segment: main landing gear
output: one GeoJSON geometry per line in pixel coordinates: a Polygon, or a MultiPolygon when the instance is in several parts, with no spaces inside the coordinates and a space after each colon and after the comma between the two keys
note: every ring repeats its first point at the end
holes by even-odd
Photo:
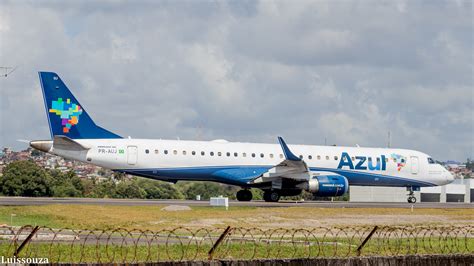
{"type": "Polygon", "coordinates": [[[263,195],[263,199],[267,202],[278,202],[280,198],[280,194],[278,190],[265,190],[263,195]]]}
{"type": "Polygon", "coordinates": [[[237,192],[236,197],[238,201],[251,201],[252,199],[252,194],[250,190],[246,189],[242,189],[237,192]]]}
{"type": "Polygon", "coordinates": [[[407,198],[408,203],[416,203],[416,200],[417,202],[415,195],[414,197],[414,193],[413,188],[409,187],[411,188],[408,188],[409,193],[408,194],[408,200],[407,198]]]}

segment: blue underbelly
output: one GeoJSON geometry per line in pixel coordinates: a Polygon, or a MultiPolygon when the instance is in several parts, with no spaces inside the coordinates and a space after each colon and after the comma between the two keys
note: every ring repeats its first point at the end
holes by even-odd
{"type": "Polygon", "coordinates": [[[134,175],[142,176],[150,178],[173,181],[180,180],[205,181],[212,181],[237,185],[244,185],[259,176],[268,171],[271,167],[253,166],[231,166],[223,167],[220,166],[216,167],[200,167],[172,168],[150,169],[137,169],[121,170],[121,171],[134,175]]]}
{"type": "MultiPolygon", "coordinates": [[[[156,179],[171,181],[185,180],[200,181],[211,181],[243,186],[248,184],[248,182],[258,177],[269,170],[273,166],[204,166],[202,167],[163,168],[151,169],[131,169],[117,170],[130,174],[156,179]]],[[[412,186],[416,187],[433,186],[436,184],[433,184],[414,179],[385,175],[378,173],[361,172],[338,169],[311,167],[310,171],[329,171],[343,176],[348,179],[349,185],[362,186],[374,186],[405,187],[412,186]]]]}

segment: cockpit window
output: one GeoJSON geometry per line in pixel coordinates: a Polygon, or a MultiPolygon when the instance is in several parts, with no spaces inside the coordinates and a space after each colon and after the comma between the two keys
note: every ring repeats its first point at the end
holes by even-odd
{"type": "Polygon", "coordinates": [[[430,157],[427,158],[429,164],[436,164],[436,162],[430,157]]]}

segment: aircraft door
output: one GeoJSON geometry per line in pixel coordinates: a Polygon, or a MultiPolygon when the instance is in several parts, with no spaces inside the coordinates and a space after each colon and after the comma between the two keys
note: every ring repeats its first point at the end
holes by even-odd
{"type": "Polygon", "coordinates": [[[411,173],[414,174],[418,174],[419,168],[419,161],[417,156],[411,156],[411,173]]]}
{"type": "Polygon", "coordinates": [[[135,165],[137,162],[138,151],[137,146],[128,146],[127,149],[127,160],[128,164],[133,165],[135,165]]]}

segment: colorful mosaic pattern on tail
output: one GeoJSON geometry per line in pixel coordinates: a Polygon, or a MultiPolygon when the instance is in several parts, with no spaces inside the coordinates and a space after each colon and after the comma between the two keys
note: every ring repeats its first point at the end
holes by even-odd
{"type": "Polygon", "coordinates": [[[79,117],[83,111],[79,105],[72,103],[68,98],[65,102],[61,97],[56,101],[52,100],[52,108],[48,110],[50,113],[54,113],[60,117],[63,128],[63,133],[68,133],[72,126],[79,124],[79,117]]]}

